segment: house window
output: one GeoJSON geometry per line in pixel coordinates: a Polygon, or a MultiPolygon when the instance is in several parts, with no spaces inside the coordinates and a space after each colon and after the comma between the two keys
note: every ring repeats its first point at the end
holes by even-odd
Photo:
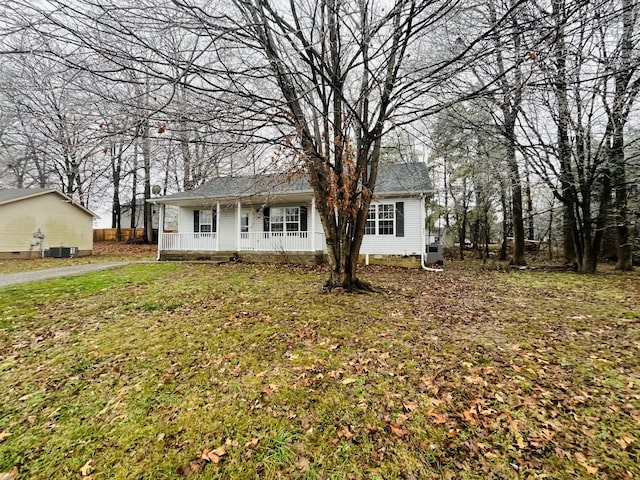
{"type": "Polygon", "coordinates": [[[270,232],[300,232],[300,207],[274,207],[270,209],[270,232]]]}
{"type": "Polygon", "coordinates": [[[378,207],[378,235],[394,235],[395,212],[394,204],[379,204],[378,207]]]}
{"type": "Polygon", "coordinates": [[[270,223],[270,232],[284,232],[284,208],[271,208],[270,223]]]}
{"type": "Polygon", "coordinates": [[[296,232],[300,231],[300,212],[298,207],[287,207],[285,209],[286,231],[291,232],[296,232]]]}
{"type": "Polygon", "coordinates": [[[392,203],[388,204],[380,204],[370,205],[365,228],[365,235],[394,235],[395,231],[395,224],[396,220],[395,216],[396,212],[395,205],[392,203]]]}
{"type": "Polygon", "coordinates": [[[269,233],[276,235],[282,235],[286,233],[289,236],[300,236],[306,238],[308,216],[306,205],[291,207],[264,207],[263,212],[263,231],[265,235],[269,233]]]}
{"type": "Polygon", "coordinates": [[[249,226],[249,217],[248,213],[244,213],[242,214],[241,215],[241,219],[240,226],[241,238],[245,238],[244,239],[248,238],[249,226]]]}
{"type": "Polygon", "coordinates": [[[376,205],[370,205],[367,218],[365,229],[365,235],[374,235],[376,231],[376,205]]]}
{"type": "Polygon", "coordinates": [[[216,216],[215,211],[211,210],[194,210],[194,233],[207,233],[216,232],[216,216]]]}

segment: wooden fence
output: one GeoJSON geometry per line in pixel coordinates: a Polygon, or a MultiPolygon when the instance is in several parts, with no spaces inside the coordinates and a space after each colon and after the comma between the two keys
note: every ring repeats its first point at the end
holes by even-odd
{"type": "MultiPolygon", "coordinates": [[[[105,228],[101,229],[93,229],[93,238],[94,242],[105,241],[117,241],[117,229],[113,228],[105,228]]],[[[120,241],[128,241],[134,239],[144,239],[144,228],[138,228],[134,229],[132,228],[120,228],[121,236],[120,241]]]]}

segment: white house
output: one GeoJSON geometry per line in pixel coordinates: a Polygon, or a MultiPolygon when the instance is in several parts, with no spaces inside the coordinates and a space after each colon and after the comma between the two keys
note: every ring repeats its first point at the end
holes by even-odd
{"type": "MultiPolygon", "coordinates": [[[[326,252],[325,239],[312,188],[306,179],[287,181],[283,175],[262,175],[256,176],[217,178],[195,190],[151,199],[161,206],[158,251],[158,259],[215,258],[228,258],[232,257],[275,260],[279,257],[288,260],[322,261],[326,252]],[[164,227],[163,212],[166,206],[178,207],[178,231],[167,232],[164,227]]],[[[418,256],[425,251],[425,196],[433,192],[426,165],[422,163],[380,165],[374,196],[370,209],[361,251],[363,255],[379,255],[418,256]]]]}

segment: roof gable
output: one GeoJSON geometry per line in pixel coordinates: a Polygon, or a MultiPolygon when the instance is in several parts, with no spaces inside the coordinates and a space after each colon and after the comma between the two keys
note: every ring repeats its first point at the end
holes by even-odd
{"type": "Polygon", "coordinates": [[[0,189],[0,205],[4,205],[20,201],[39,196],[50,194],[58,195],[74,206],[82,210],[89,215],[93,217],[97,217],[97,215],[83,206],[75,202],[72,198],[53,188],[37,189],[27,188],[25,189],[13,188],[11,189],[0,189]]]}

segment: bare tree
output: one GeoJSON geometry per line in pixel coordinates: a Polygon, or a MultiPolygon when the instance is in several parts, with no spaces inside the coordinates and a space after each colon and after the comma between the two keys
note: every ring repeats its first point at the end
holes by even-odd
{"type": "MultiPolygon", "coordinates": [[[[632,60],[633,33],[637,15],[637,3],[630,1],[606,0],[590,4],[554,0],[551,4],[553,12],[540,23],[554,33],[550,40],[551,56],[539,59],[538,65],[546,76],[547,85],[552,88],[553,98],[547,98],[544,90],[539,91],[540,98],[544,99],[557,129],[553,155],[546,154],[531,156],[532,165],[549,186],[564,206],[565,224],[571,235],[565,242],[574,248],[564,251],[569,260],[574,253],[579,272],[595,273],[605,230],[611,222],[612,214],[617,213],[619,230],[624,244],[625,204],[627,197],[625,190],[624,128],[640,85],[635,76],[638,62],[632,60]],[[617,204],[615,210],[611,200],[615,191],[617,204]]],[[[544,149],[545,139],[538,135],[539,146],[544,149]]]]}

